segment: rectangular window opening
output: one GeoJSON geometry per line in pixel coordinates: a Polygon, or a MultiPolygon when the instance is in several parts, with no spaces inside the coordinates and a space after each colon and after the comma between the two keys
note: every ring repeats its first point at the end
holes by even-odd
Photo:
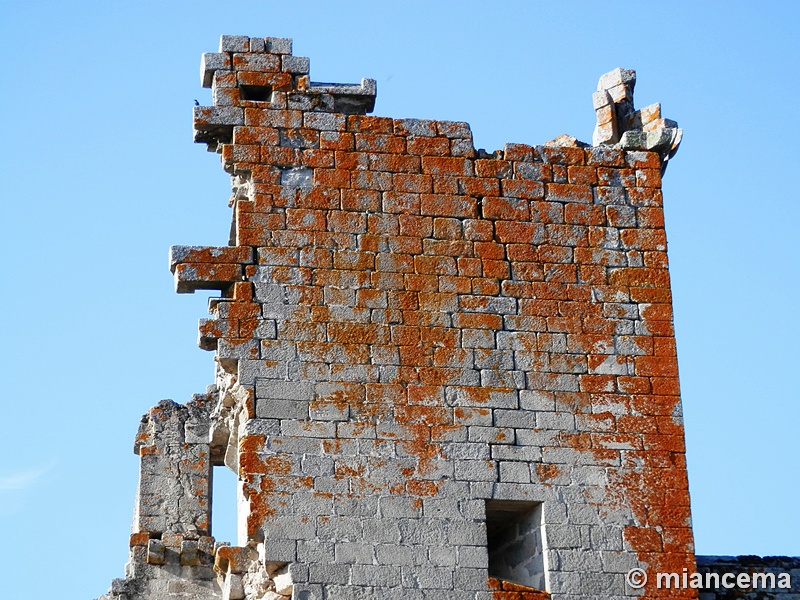
{"type": "Polygon", "coordinates": [[[546,590],[542,504],[538,502],[506,500],[486,500],[486,520],[489,564],[488,577],[539,590],[546,590]]]}
{"type": "Polygon", "coordinates": [[[272,87],[266,85],[262,86],[256,85],[239,85],[241,100],[246,101],[269,102],[271,99],[272,91],[272,87]]]}
{"type": "Polygon", "coordinates": [[[237,486],[238,482],[236,474],[230,469],[223,465],[215,466],[212,473],[212,488],[211,533],[217,541],[235,542],[237,538],[237,486]]]}

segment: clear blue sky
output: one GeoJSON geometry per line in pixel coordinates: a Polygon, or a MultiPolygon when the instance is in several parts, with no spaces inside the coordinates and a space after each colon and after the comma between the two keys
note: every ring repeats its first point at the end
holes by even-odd
{"type": "Polygon", "coordinates": [[[122,576],[138,468],[131,446],[141,414],[164,397],[183,402],[212,382],[212,355],[195,347],[197,320],[206,315],[205,296],[175,295],[166,263],[170,244],[226,244],[229,224],[229,182],[216,156],[190,140],[192,99],[210,104],[210,93],[199,86],[200,53],[216,50],[220,34],[294,37],[295,54],[309,56],[314,80],[352,82],[368,76],[378,80],[377,115],[465,120],[471,123],[476,145],[492,151],[507,142],[542,143],[564,132],[590,142],[594,119],[590,97],[600,75],[618,66],[638,70],[637,106],[661,101],[664,113],[684,127],[684,141],[666,176],[664,187],[696,542],[699,554],[800,554],[798,360],[800,356],[797,169],[800,2],[370,2],[44,1],[0,0],[0,47],[4,61],[0,98],[3,119],[0,169],[4,335],[0,470],[0,548],[3,597],[31,597],[30,586],[53,591],[63,600],[89,600],[106,591],[112,578],[122,576]]]}

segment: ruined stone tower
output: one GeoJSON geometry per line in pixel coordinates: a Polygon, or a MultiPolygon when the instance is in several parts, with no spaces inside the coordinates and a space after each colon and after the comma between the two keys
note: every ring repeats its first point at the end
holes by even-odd
{"type": "Polygon", "coordinates": [[[602,77],[593,99],[598,121],[591,147],[565,135],[541,146],[511,144],[492,154],[474,148],[468,123],[366,116],[374,106],[376,83],[322,84],[309,80],[309,60],[292,55],[289,39],[223,36],[218,53],[203,55],[201,82],[213,91],[213,106],[194,108],[195,140],[218,152],[233,181],[231,238],[228,247],[172,247],[169,260],[178,292],[219,289],[200,325],[199,346],[216,354],[215,382],[185,407],[165,400],[144,416],[135,447],[142,463],[126,579],[115,580],[106,599],[322,599],[507,600],[697,596],[694,590],[657,590],[652,580],[639,590],[626,585],[625,574],[635,566],[651,572],[695,569],[661,192],[661,174],[681,139],[676,124],[661,117],[659,105],[633,108],[634,72],[618,69],[602,77]],[[239,539],[227,546],[210,537],[211,467],[224,464],[239,475],[239,539]]]}

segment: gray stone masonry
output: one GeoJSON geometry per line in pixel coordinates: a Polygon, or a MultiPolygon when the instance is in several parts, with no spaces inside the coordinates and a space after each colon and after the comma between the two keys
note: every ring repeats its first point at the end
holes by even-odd
{"type": "Polygon", "coordinates": [[[697,556],[697,572],[702,575],[704,586],[699,595],[700,600],[800,600],[800,557],[719,556],[697,556]],[[735,579],[742,573],[746,581],[739,582],[735,579]]]}
{"type": "MultiPolygon", "coordinates": [[[[222,36],[218,52],[202,55],[201,85],[211,88],[212,106],[194,107],[194,138],[219,155],[232,183],[233,223],[228,247],[175,246],[169,255],[176,291],[219,290],[199,328],[199,347],[215,352],[215,385],[184,407],[165,400],[145,415],[135,444],[142,468],[126,577],[115,581],[105,600],[311,600],[360,599],[445,600],[619,600],[627,598],[698,598],[696,589],[660,589],[655,573],[695,571],[695,563],[661,186],[665,166],[679,146],[682,131],[654,105],[634,108],[635,72],[619,68],[601,77],[593,101],[597,119],[593,147],[565,135],[538,146],[512,143],[493,153],[475,149],[468,123],[372,116],[377,84],[368,78],[357,84],[314,83],[308,58],[294,56],[290,39],[222,36]],[[237,473],[239,539],[221,545],[209,531],[211,465],[237,473]],[[651,574],[642,590],[628,585],[625,575],[634,567],[651,574]]],[[[701,569],[789,569],[797,580],[797,563],[701,562],[701,569]]],[[[748,597],[798,598],[795,591],[748,597]]]]}
{"type": "Polygon", "coordinates": [[[215,399],[212,394],[197,396],[184,406],[164,399],[143,416],[133,449],[140,457],[141,466],[131,539],[131,548],[125,579],[115,579],[109,592],[100,600],[137,600],[147,598],[184,598],[188,600],[208,600],[222,597],[215,579],[216,575],[213,569],[215,544],[210,534],[211,499],[211,461],[209,445],[209,412],[215,399]]]}

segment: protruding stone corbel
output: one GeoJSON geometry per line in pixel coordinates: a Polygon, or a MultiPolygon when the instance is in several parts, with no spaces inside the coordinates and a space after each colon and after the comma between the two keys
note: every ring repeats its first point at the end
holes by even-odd
{"type": "Polygon", "coordinates": [[[170,269],[174,275],[176,292],[181,293],[191,293],[199,289],[209,289],[224,290],[236,283],[244,280],[244,265],[253,264],[253,253],[252,248],[244,246],[228,247],[211,247],[171,246],[170,251],[170,269]]]}

